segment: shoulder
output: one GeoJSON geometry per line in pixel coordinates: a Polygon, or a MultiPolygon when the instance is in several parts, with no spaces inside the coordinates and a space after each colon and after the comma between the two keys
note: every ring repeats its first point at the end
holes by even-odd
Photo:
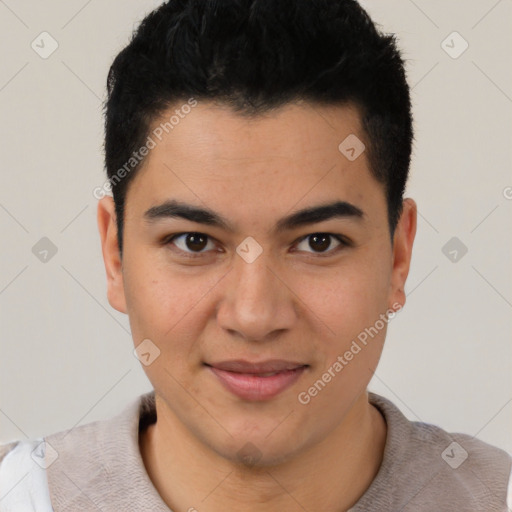
{"type": "MultiPolygon", "coordinates": [[[[92,507],[104,510],[130,510],[138,494],[142,493],[149,504],[150,500],[142,489],[151,489],[149,478],[145,471],[138,444],[140,425],[150,421],[155,409],[151,406],[153,393],[140,396],[129,404],[118,414],[107,419],[89,423],[45,437],[46,441],[58,455],[47,471],[51,500],[56,510],[88,510],[92,507]]],[[[151,510],[159,510],[156,506],[151,510]]]]}
{"type": "Polygon", "coordinates": [[[46,476],[46,467],[45,463],[46,447],[43,438],[25,441],[17,441],[0,446],[0,498],[3,510],[15,512],[19,511],[28,512],[36,511],[41,512],[49,512],[53,510],[50,501],[46,476]]]}
{"type": "Polygon", "coordinates": [[[0,464],[7,454],[13,450],[19,443],[19,441],[15,441],[5,444],[0,444],[0,464]]]}
{"type": "Polygon", "coordinates": [[[134,458],[137,454],[137,436],[140,420],[151,421],[151,394],[140,396],[129,404],[118,414],[107,419],[88,423],[32,440],[11,442],[0,446],[0,487],[1,511],[40,512],[51,512],[55,510],[88,510],[92,507],[88,491],[100,491],[103,496],[110,495],[118,482],[119,468],[123,469],[123,463],[131,463],[130,455],[134,458]]]}
{"type": "Polygon", "coordinates": [[[370,400],[382,413],[388,424],[388,433],[383,463],[385,476],[394,489],[395,496],[390,497],[405,510],[430,510],[435,506],[442,505],[451,509],[480,511],[506,511],[507,491],[512,469],[512,456],[504,450],[466,434],[449,432],[434,424],[408,420],[392,402],[385,398],[371,393],[370,400]]]}
{"type": "Polygon", "coordinates": [[[469,510],[506,510],[508,488],[511,476],[512,466],[512,456],[504,450],[464,433],[448,432],[435,425],[419,422],[412,422],[411,446],[418,450],[418,454],[431,467],[432,484],[426,493],[432,495],[439,494],[450,498],[455,504],[464,500],[469,510]]]}
{"type": "Polygon", "coordinates": [[[433,457],[436,461],[442,461],[446,467],[452,470],[448,472],[456,481],[472,475],[481,475],[486,481],[508,479],[512,468],[512,456],[504,450],[467,434],[458,432],[448,432],[436,425],[428,423],[413,421],[411,425],[411,433],[409,442],[417,448],[424,457],[429,458],[433,457]]]}

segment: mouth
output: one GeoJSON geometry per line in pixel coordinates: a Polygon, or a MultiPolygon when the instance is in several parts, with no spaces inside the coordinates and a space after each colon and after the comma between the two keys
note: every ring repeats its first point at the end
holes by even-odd
{"type": "Polygon", "coordinates": [[[269,360],[256,363],[240,360],[234,360],[208,364],[204,363],[205,367],[214,375],[227,390],[241,399],[252,401],[261,401],[268,400],[276,396],[294,384],[307,369],[309,365],[295,362],[280,360],[269,360]]]}

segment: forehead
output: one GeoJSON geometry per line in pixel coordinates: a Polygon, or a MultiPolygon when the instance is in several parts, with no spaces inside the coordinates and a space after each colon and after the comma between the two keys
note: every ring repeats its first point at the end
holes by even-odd
{"type": "MultiPolygon", "coordinates": [[[[382,187],[370,174],[364,145],[365,141],[357,108],[351,105],[326,107],[308,104],[292,104],[258,116],[239,115],[227,107],[199,101],[196,106],[180,116],[174,115],[181,106],[175,105],[154,122],[149,134],[155,144],[128,190],[128,196],[137,197],[137,206],[149,208],[170,199],[177,199],[197,204],[204,203],[214,210],[225,212],[227,207],[239,218],[251,214],[261,214],[263,208],[267,211],[280,211],[338,200],[348,201],[356,205],[369,201],[385,207],[382,187]],[[350,158],[354,153],[346,153],[347,145],[356,151],[356,158],[350,158]],[[174,114],[173,123],[168,122],[174,114]]],[[[127,196],[127,211],[130,202],[127,196]]]]}
{"type": "Polygon", "coordinates": [[[334,162],[340,156],[338,146],[349,135],[355,135],[362,141],[365,137],[361,127],[359,110],[352,103],[342,106],[321,106],[303,102],[285,105],[262,114],[254,115],[235,112],[225,105],[208,102],[199,102],[190,112],[179,119],[171,113],[181,108],[177,105],[155,120],[150,134],[161,134],[161,140],[156,141],[160,150],[152,154],[161,153],[167,145],[167,150],[194,150],[198,155],[190,154],[189,157],[197,156],[212,160],[222,159],[231,160],[256,158],[260,159],[280,157],[294,160],[305,155],[328,151],[334,162]],[[174,124],[170,127],[168,122],[172,117],[174,124]]]}

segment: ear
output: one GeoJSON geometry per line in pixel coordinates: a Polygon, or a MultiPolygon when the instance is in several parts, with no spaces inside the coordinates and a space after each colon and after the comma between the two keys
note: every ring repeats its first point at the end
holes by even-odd
{"type": "Polygon", "coordinates": [[[412,254],[413,245],[416,233],[417,221],[417,206],[414,200],[410,198],[406,198],[403,203],[403,208],[402,213],[394,233],[392,269],[388,307],[392,310],[398,310],[397,303],[402,307],[405,305],[406,299],[404,288],[409,271],[412,254]]]}
{"type": "Polygon", "coordinates": [[[97,220],[101,241],[103,258],[107,277],[107,295],[110,305],[115,309],[123,313],[127,313],[126,302],[125,298],[121,256],[119,250],[115,206],[113,198],[108,195],[98,201],[97,216],[97,220]]]}

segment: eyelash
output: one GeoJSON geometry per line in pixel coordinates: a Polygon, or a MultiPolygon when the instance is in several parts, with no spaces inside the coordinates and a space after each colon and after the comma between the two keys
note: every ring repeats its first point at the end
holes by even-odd
{"type": "MultiPolygon", "coordinates": [[[[352,243],[348,239],[341,235],[325,232],[314,232],[300,238],[294,245],[298,244],[314,235],[324,235],[329,236],[340,242],[340,245],[323,253],[308,253],[313,255],[313,257],[327,257],[331,256],[335,253],[338,253],[341,249],[352,246],[352,243]]],[[[163,245],[170,245],[175,239],[185,235],[194,234],[203,236],[208,238],[208,240],[215,240],[211,237],[204,233],[192,231],[194,232],[183,232],[168,236],[163,241],[163,245]]],[[[177,248],[178,252],[185,257],[192,259],[204,256],[207,252],[190,253],[177,248]]]]}

